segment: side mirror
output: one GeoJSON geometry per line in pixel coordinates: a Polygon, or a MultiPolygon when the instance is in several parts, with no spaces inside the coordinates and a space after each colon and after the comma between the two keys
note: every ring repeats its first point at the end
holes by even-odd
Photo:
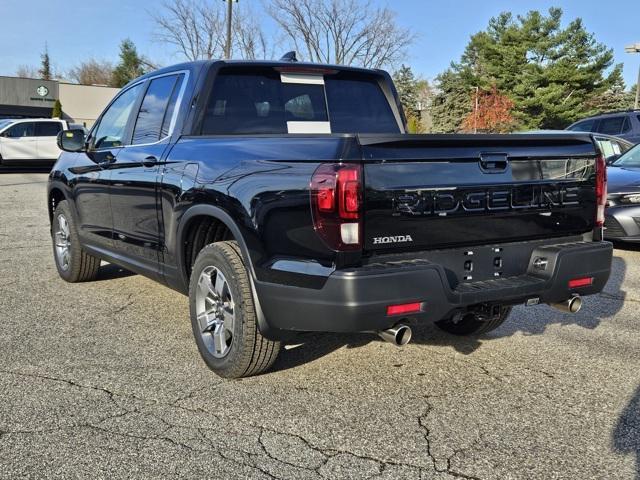
{"type": "Polygon", "coordinates": [[[621,156],[622,155],[613,155],[611,156],[606,158],[606,165],[611,165],[615,163],[621,156]]]}
{"type": "Polygon", "coordinates": [[[60,149],[69,152],[81,152],[86,150],[85,143],[86,137],[84,131],[80,129],[72,129],[70,130],[64,130],[59,133],[57,137],[57,144],[60,149]]]}

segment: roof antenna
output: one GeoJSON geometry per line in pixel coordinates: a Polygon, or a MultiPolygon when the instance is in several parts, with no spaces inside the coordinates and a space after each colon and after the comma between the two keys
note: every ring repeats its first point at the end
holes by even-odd
{"type": "Polygon", "coordinates": [[[280,61],[297,62],[298,62],[298,59],[296,57],[296,53],[295,51],[291,51],[286,53],[280,58],[280,61]]]}

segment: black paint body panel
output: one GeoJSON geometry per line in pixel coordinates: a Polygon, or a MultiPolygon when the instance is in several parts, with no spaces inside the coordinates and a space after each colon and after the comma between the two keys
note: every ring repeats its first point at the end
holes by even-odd
{"type": "MultiPolygon", "coordinates": [[[[506,136],[386,135],[286,135],[198,136],[209,87],[224,62],[198,62],[172,67],[190,73],[173,136],[155,144],[88,153],[63,153],[51,173],[49,187],[50,214],[54,198],[68,200],[76,217],[82,246],[99,257],[155,279],[186,294],[188,282],[184,248],[188,226],[200,216],[213,216],[225,224],[239,243],[254,284],[262,331],[276,337],[281,330],[368,330],[385,327],[398,320],[379,314],[383,303],[398,303],[430,291],[437,293],[429,302],[442,303],[429,314],[430,319],[473,303],[489,301],[489,294],[451,296],[461,284],[492,280],[491,249],[504,244],[503,293],[511,288],[506,279],[526,276],[533,249],[571,240],[584,244],[564,248],[560,255],[578,259],[564,264],[558,275],[566,276],[585,269],[597,275],[597,283],[585,294],[597,291],[609,275],[605,268],[610,245],[591,241],[595,211],[594,163],[596,148],[590,136],[510,135],[506,136]],[[315,232],[311,212],[309,185],[314,171],[324,162],[358,162],[364,164],[364,249],[352,253],[330,251],[315,232]],[[375,264],[388,261],[387,255],[402,255],[402,260],[428,263],[370,273],[375,264]],[[458,257],[467,247],[478,249],[474,279],[465,280],[464,264],[458,257]],[[375,236],[409,235],[413,242],[374,245],[375,236]],[[153,165],[144,162],[148,156],[157,158],[153,165]],[[409,284],[408,294],[398,293],[409,284]]],[[[571,294],[549,279],[530,290],[544,299],[560,299],[571,294]]],[[[379,73],[386,79],[391,98],[398,99],[386,73],[379,73]]],[[[521,301],[512,291],[505,302],[521,301]]],[[[259,66],[283,64],[259,62],[259,66]]]]}

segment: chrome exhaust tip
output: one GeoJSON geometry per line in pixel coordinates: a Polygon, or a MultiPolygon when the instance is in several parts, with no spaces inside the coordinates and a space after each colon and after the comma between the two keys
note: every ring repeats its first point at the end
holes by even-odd
{"type": "Polygon", "coordinates": [[[412,331],[410,327],[404,324],[399,324],[389,329],[380,331],[379,330],[378,334],[382,339],[399,347],[403,346],[409,343],[412,337],[412,331]]]}
{"type": "Polygon", "coordinates": [[[561,311],[568,313],[578,313],[582,306],[582,301],[581,297],[576,295],[572,297],[564,302],[558,303],[553,303],[549,305],[561,311]]]}

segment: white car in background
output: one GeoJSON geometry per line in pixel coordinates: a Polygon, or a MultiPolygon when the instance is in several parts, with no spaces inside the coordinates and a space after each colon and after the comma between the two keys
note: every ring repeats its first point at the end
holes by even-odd
{"type": "Polygon", "coordinates": [[[61,152],[56,143],[57,136],[60,131],[72,128],[83,128],[82,126],[70,125],[67,121],[58,119],[0,119],[0,164],[13,166],[28,165],[53,165],[61,152]]]}

